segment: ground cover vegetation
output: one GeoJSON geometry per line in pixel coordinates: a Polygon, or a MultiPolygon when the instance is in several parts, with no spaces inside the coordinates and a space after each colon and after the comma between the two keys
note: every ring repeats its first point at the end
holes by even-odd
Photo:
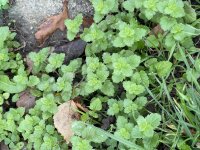
{"type": "MultiPolygon", "coordinates": [[[[24,148],[39,150],[64,150],[68,149],[79,150],[102,150],[106,149],[111,150],[117,149],[122,150],[139,150],[172,149],[187,150],[200,148],[200,86],[199,82],[200,72],[200,55],[199,42],[200,26],[198,16],[198,5],[192,6],[190,1],[174,0],[100,0],[91,0],[94,10],[94,23],[80,34],[80,38],[88,43],[86,47],[84,57],[71,60],[69,64],[64,64],[65,54],[51,53],[51,47],[44,48],[37,52],[30,52],[26,59],[19,53],[15,51],[20,45],[15,39],[16,33],[10,31],[8,26],[0,26],[0,134],[0,141],[8,145],[11,150],[20,150],[24,148]],[[79,119],[75,119],[72,124],[73,135],[67,143],[54,126],[53,116],[58,110],[58,106],[78,97],[82,109],[76,110],[80,115],[79,119]],[[31,96],[35,97],[35,106],[27,110],[23,107],[17,107],[17,103],[21,97],[24,91],[28,91],[31,96]]],[[[76,37],[83,19],[81,14],[71,20],[67,19],[64,24],[68,27],[66,37],[71,41],[76,37]]],[[[0,9],[8,9],[8,0],[0,0],[0,9]]]]}

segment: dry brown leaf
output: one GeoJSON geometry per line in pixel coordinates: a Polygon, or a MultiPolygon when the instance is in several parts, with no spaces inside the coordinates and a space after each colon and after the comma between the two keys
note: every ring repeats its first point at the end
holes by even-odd
{"type": "Polygon", "coordinates": [[[84,111],[82,112],[87,112],[89,110],[84,106],[85,105],[80,103],[81,101],[81,97],[77,96],[79,97],[75,97],[73,100],[78,109],[84,111]]]}
{"type": "Polygon", "coordinates": [[[83,110],[81,111],[86,112],[88,111],[88,109],[82,106],[79,102],[75,102],[75,103],[79,110],[83,110]]]}
{"type": "Polygon", "coordinates": [[[82,23],[84,28],[88,28],[89,27],[93,24],[94,21],[92,17],[84,17],[83,19],[83,23],[82,23]]]}
{"type": "Polygon", "coordinates": [[[51,35],[58,29],[61,29],[59,30],[63,31],[65,30],[65,26],[64,22],[68,17],[67,0],[65,0],[63,4],[63,10],[60,14],[53,16],[49,17],[45,22],[40,25],[38,29],[40,29],[35,33],[35,37],[38,42],[40,45],[41,47],[44,43],[49,37],[51,35]]]}
{"type": "Polygon", "coordinates": [[[69,143],[70,139],[73,135],[74,134],[72,130],[72,122],[80,119],[80,115],[76,110],[78,109],[74,101],[72,100],[69,101],[62,104],[58,107],[58,112],[54,115],[53,120],[54,118],[54,125],[56,129],[57,127],[58,132],[63,136],[67,143],[69,143]]]}
{"type": "Polygon", "coordinates": [[[0,143],[0,150],[9,150],[9,148],[5,143],[1,142],[0,143]]]}
{"type": "Polygon", "coordinates": [[[27,90],[25,91],[20,94],[20,98],[19,99],[16,103],[17,107],[24,107],[27,112],[29,109],[34,107],[35,105],[35,96],[32,95],[29,90],[27,90]]]}
{"type": "Polygon", "coordinates": [[[162,26],[158,25],[156,26],[151,30],[150,35],[154,34],[156,36],[160,33],[161,34],[165,33],[164,32],[161,27],[162,26]]]}

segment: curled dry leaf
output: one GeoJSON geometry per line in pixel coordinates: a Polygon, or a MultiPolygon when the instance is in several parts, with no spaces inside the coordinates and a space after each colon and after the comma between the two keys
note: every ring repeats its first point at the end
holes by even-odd
{"type": "Polygon", "coordinates": [[[66,0],[65,0],[63,4],[63,10],[60,14],[53,16],[49,17],[45,22],[40,25],[38,29],[40,29],[35,33],[35,37],[38,42],[40,45],[41,47],[44,43],[49,37],[51,35],[58,29],[61,29],[59,30],[63,31],[65,30],[65,26],[64,22],[68,17],[68,12],[67,5],[68,1],[66,0]]]}
{"type": "Polygon", "coordinates": [[[80,119],[80,115],[76,110],[78,109],[74,101],[72,100],[69,101],[62,104],[58,107],[58,112],[54,115],[53,120],[54,118],[54,125],[56,129],[57,127],[58,132],[63,136],[67,143],[69,143],[70,139],[73,135],[72,126],[72,122],[80,119]]]}
{"type": "Polygon", "coordinates": [[[79,110],[83,110],[81,111],[86,112],[88,111],[88,109],[82,106],[79,102],[75,102],[75,103],[79,110]]]}
{"type": "Polygon", "coordinates": [[[25,91],[20,94],[20,98],[19,99],[16,103],[17,107],[24,107],[27,112],[29,109],[34,107],[36,102],[35,101],[35,96],[32,95],[29,90],[27,90],[25,91]]]}
{"type": "Polygon", "coordinates": [[[88,110],[84,104],[81,104],[81,97],[77,96],[79,97],[75,97],[73,100],[78,109],[84,112],[87,112],[88,110]]]}

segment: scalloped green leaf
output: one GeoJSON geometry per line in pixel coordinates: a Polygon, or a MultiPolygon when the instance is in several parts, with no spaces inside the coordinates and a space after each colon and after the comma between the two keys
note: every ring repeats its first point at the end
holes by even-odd
{"type": "Polygon", "coordinates": [[[0,90],[5,91],[3,92],[14,93],[19,93],[25,90],[26,89],[26,85],[18,84],[15,83],[10,81],[9,77],[5,75],[0,75],[0,90]]]}

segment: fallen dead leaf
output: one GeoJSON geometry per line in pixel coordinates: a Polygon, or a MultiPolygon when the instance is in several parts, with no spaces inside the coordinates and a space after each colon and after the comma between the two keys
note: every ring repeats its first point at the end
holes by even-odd
{"type": "Polygon", "coordinates": [[[61,29],[59,30],[63,31],[65,30],[65,26],[64,22],[68,17],[68,11],[67,6],[68,0],[65,0],[63,4],[63,10],[60,14],[53,16],[49,17],[46,21],[39,26],[38,30],[35,34],[35,37],[38,42],[40,45],[41,47],[44,43],[49,37],[51,35],[58,29],[61,29]]]}
{"type": "Polygon", "coordinates": [[[54,125],[56,129],[57,127],[58,132],[63,136],[67,143],[69,143],[70,139],[73,135],[74,134],[72,130],[72,122],[80,119],[80,114],[75,111],[78,109],[74,101],[72,100],[69,101],[62,104],[58,107],[58,112],[54,115],[53,120],[54,118],[54,125]]]}
{"type": "Polygon", "coordinates": [[[156,26],[150,31],[150,35],[154,34],[156,36],[159,34],[163,34],[164,32],[161,27],[162,26],[158,25],[156,26]]]}
{"type": "Polygon", "coordinates": [[[89,110],[83,105],[85,104],[81,104],[81,97],[77,96],[79,97],[75,97],[73,100],[78,109],[84,111],[82,112],[87,112],[89,110]]]}
{"type": "Polygon", "coordinates": [[[77,109],[84,111],[82,112],[87,112],[88,110],[88,109],[82,106],[79,102],[75,102],[75,105],[79,108],[77,109]]]}
{"type": "Polygon", "coordinates": [[[94,21],[92,17],[84,17],[83,19],[83,23],[82,24],[84,28],[88,28],[92,25],[94,21]]]}
{"type": "Polygon", "coordinates": [[[0,150],[9,150],[9,147],[2,142],[0,142],[0,150]]]}
{"type": "Polygon", "coordinates": [[[17,107],[24,107],[27,112],[29,109],[34,107],[36,102],[35,101],[35,97],[32,95],[31,94],[29,90],[27,90],[25,91],[20,94],[20,98],[19,99],[16,103],[17,107]]]}

